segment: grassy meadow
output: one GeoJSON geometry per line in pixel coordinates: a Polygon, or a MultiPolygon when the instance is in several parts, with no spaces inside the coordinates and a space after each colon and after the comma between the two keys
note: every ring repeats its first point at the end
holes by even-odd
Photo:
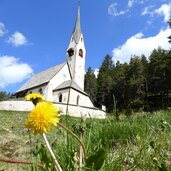
{"type": "MultiPolygon", "coordinates": [[[[139,171],[158,170],[164,171],[171,170],[171,111],[159,111],[161,112],[135,114],[128,118],[121,116],[119,122],[111,117],[104,120],[92,119],[88,119],[82,123],[79,118],[77,118],[62,116],[60,122],[70,128],[74,132],[79,136],[80,124],[84,131],[83,141],[86,148],[87,156],[90,156],[100,149],[104,149],[106,158],[100,171],[133,171],[131,170],[139,171]]],[[[43,160],[49,160],[49,166],[51,163],[51,159],[44,147],[44,142],[42,136],[40,135],[29,134],[28,130],[25,127],[25,123],[28,113],[26,112],[0,111],[1,124],[0,125],[0,159],[26,160],[30,160],[34,161],[33,164],[16,164],[0,162],[0,171],[7,171],[42,170],[38,167],[34,166],[38,163],[42,163],[43,160]]],[[[62,168],[67,171],[74,170],[79,157],[79,143],[74,138],[69,135],[61,128],[54,128],[47,136],[62,168]]]]}

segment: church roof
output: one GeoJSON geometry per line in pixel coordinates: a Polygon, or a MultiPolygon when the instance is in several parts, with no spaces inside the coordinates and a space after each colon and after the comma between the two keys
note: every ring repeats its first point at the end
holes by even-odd
{"type": "Polygon", "coordinates": [[[78,43],[81,35],[81,31],[80,18],[80,5],[79,3],[78,10],[77,18],[75,26],[73,33],[73,37],[76,43],[78,43]]]}
{"type": "Polygon", "coordinates": [[[16,92],[19,92],[35,87],[49,82],[61,69],[66,63],[62,63],[62,64],[57,65],[41,72],[34,75],[16,92]]]}
{"type": "Polygon", "coordinates": [[[81,87],[75,82],[72,80],[67,80],[69,81],[65,81],[54,89],[53,91],[55,91],[68,88],[72,88],[78,91],[83,94],[87,95],[87,93],[83,91],[81,87]]]}

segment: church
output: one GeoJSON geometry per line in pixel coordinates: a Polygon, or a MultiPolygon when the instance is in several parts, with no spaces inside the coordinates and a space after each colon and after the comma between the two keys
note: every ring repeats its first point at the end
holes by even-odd
{"type": "Polygon", "coordinates": [[[80,3],[78,6],[78,11],[75,26],[73,31],[71,37],[68,47],[66,51],[66,62],[62,63],[34,75],[19,89],[16,93],[17,98],[20,99],[30,93],[40,92],[44,96],[47,101],[51,101],[55,104],[60,107],[64,114],[66,109],[66,104],[70,104],[67,106],[69,109],[69,114],[75,116],[88,115],[91,117],[96,117],[105,118],[105,111],[102,110],[95,107],[91,101],[88,95],[84,90],[84,86],[85,66],[86,51],[83,34],[81,31],[80,18],[80,3]]]}

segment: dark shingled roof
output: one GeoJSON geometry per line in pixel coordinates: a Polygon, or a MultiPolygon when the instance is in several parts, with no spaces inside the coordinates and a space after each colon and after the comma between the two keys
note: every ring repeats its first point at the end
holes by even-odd
{"type": "Polygon", "coordinates": [[[67,80],[69,81],[65,81],[54,89],[53,91],[55,91],[68,88],[70,87],[78,91],[83,94],[87,95],[87,93],[83,91],[79,85],[75,82],[72,80],[67,80]]]}
{"type": "Polygon", "coordinates": [[[35,87],[49,82],[61,69],[66,63],[62,63],[62,64],[57,65],[46,70],[36,74],[31,77],[19,90],[16,91],[19,92],[35,87]]]}

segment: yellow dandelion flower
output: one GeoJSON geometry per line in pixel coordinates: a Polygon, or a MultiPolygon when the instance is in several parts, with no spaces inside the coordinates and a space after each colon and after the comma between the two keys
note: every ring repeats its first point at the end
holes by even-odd
{"type": "Polygon", "coordinates": [[[37,103],[38,103],[45,100],[43,96],[41,94],[37,93],[30,93],[32,94],[28,94],[25,98],[26,101],[33,101],[31,102],[35,105],[37,105],[37,103]]]}
{"type": "Polygon", "coordinates": [[[60,114],[59,116],[58,109],[50,102],[39,102],[36,106],[30,113],[28,119],[26,123],[26,127],[31,129],[35,134],[39,133],[40,134],[46,133],[46,132],[50,131],[53,125],[56,126],[60,119],[59,118],[60,114]]]}

